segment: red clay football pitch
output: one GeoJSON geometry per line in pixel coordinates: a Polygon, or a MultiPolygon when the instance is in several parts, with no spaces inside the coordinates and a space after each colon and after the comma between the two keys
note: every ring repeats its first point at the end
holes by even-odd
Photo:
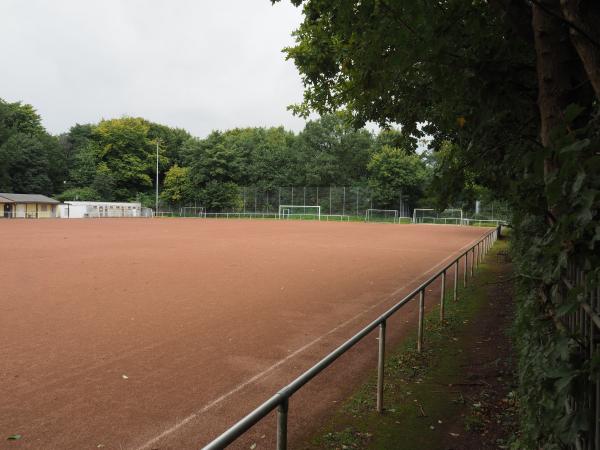
{"type": "MultiPolygon", "coordinates": [[[[448,226],[281,221],[174,219],[101,219],[93,220],[0,220],[0,448],[29,449],[198,449],[304,371],[483,235],[486,229],[448,226]],[[21,439],[7,442],[8,436],[19,434],[21,439]]],[[[321,420],[375,368],[377,342],[373,333],[290,399],[290,449],[318,426],[321,420]]],[[[273,448],[275,424],[272,414],[242,437],[232,448],[273,448]]],[[[409,305],[388,322],[388,340],[393,344],[415,325],[415,307],[409,305]]]]}

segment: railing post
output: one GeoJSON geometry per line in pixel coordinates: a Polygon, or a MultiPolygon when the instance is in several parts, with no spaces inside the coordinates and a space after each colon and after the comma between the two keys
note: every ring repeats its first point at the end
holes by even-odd
{"type": "Polygon", "coordinates": [[[419,292],[419,312],[418,333],[417,352],[421,352],[423,348],[424,321],[424,297],[425,293],[423,288],[419,292]]]}
{"type": "Polygon", "coordinates": [[[458,258],[455,264],[454,275],[453,295],[453,298],[456,303],[457,300],[458,280],[459,264],[458,258]]]}
{"type": "Polygon", "coordinates": [[[466,251],[464,256],[465,258],[464,264],[463,283],[464,287],[468,286],[467,285],[468,264],[468,251],[466,251]]]}
{"type": "Polygon", "coordinates": [[[285,398],[278,407],[277,412],[277,450],[287,450],[287,419],[288,413],[289,399],[285,398]]]}
{"type": "Polygon", "coordinates": [[[376,408],[378,413],[383,413],[383,400],[384,378],[385,345],[386,326],[386,322],[385,320],[380,323],[379,327],[378,358],[378,369],[377,392],[377,404],[376,408]]]}
{"type": "Polygon", "coordinates": [[[444,318],[444,306],[446,286],[446,271],[445,269],[442,273],[441,284],[440,305],[440,322],[443,322],[444,318]]]}
{"type": "Polygon", "coordinates": [[[470,275],[472,279],[474,275],[475,255],[475,250],[473,246],[471,260],[470,275]]]}

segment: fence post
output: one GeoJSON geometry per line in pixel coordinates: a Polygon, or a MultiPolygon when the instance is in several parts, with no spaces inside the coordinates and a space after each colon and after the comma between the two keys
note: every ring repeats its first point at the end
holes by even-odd
{"type": "Polygon", "coordinates": [[[379,328],[378,356],[378,368],[377,391],[377,404],[376,408],[378,413],[383,413],[383,400],[384,378],[385,345],[386,323],[385,320],[380,323],[379,328]]]}
{"type": "Polygon", "coordinates": [[[468,250],[464,255],[465,259],[464,264],[463,283],[464,287],[468,286],[467,285],[467,281],[468,265],[468,250]]]}
{"type": "Polygon", "coordinates": [[[289,399],[285,398],[278,407],[277,414],[277,450],[287,450],[287,420],[289,403],[289,399]]]}
{"type": "Polygon", "coordinates": [[[419,314],[418,333],[417,352],[421,352],[423,348],[424,321],[424,297],[425,293],[423,288],[419,292],[419,314]]]}
{"type": "Polygon", "coordinates": [[[472,252],[471,261],[470,275],[472,279],[474,275],[475,253],[475,250],[473,246],[472,252]]]}
{"type": "Polygon", "coordinates": [[[458,279],[458,277],[459,265],[458,258],[455,264],[454,276],[453,295],[453,299],[456,303],[457,299],[458,279]]]}
{"type": "Polygon", "coordinates": [[[440,305],[440,322],[443,322],[444,318],[444,306],[446,286],[446,271],[445,269],[442,273],[441,284],[440,305]]]}

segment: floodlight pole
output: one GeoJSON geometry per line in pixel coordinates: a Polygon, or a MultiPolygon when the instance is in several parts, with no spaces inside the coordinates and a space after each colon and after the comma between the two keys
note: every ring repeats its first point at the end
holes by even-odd
{"type": "Polygon", "coordinates": [[[159,201],[158,197],[159,193],[159,185],[158,187],[159,179],[159,142],[157,138],[156,145],[156,190],[155,207],[156,215],[158,215],[158,209],[159,201]]]}

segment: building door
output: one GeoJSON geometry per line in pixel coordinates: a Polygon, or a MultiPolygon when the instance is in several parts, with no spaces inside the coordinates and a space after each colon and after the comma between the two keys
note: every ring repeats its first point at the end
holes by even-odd
{"type": "Polygon", "coordinates": [[[12,216],[12,205],[10,204],[4,204],[4,206],[3,217],[7,218],[11,218],[12,216]]]}

